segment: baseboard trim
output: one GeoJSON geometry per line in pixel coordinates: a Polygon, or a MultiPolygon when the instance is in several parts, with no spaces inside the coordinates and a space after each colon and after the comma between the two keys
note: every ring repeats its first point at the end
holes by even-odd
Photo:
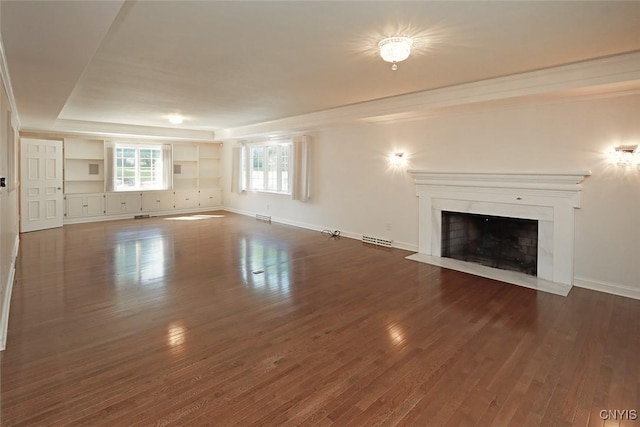
{"type": "Polygon", "coordinates": [[[14,247],[12,253],[12,261],[9,270],[9,274],[2,300],[0,303],[2,308],[0,319],[0,351],[5,350],[6,346],[8,328],[8,324],[10,305],[13,285],[15,278],[15,272],[16,262],[19,246],[19,235],[17,235],[14,243],[14,247]]]}
{"type": "Polygon", "coordinates": [[[142,211],[138,213],[131,213],[120,215],[106,215],[94,217],[88,217],[65,219],[63,225],[79,224],[84,223],[98,222],[128,219],[133,219],[137,215],[148,215],[151,217],[155,217],[177,215],[196,213],[207,212],[219,210],[226,210],[220,206],[213,206],[211,207],[202,207],[186,209],[176,209],[168,211],[158,211],[152,212],[146,211],[142,211]]]}
{"type": "MultiPolygon", "coordinates": [[[[315,231],[331,230],[335,229],[333,227],[323,226],[288,219],[279,217],[271,216],[271,221],[278,223],[315,231]]],[[[391,247],[412,252],[417,252],[419,246],[401,242],[396,242],[394,241],[391,247]]],[[[221,209],[229,212],[251,217],[255,217],[256,212],[251,212],[234,208],[223,206],[221,209]]],[[[362,240],[362,234],[340,229],[340,236],[357,240],[362,240]]]]}
{"type": "Polygon", "coordinates": [[[632,288],[622,285],[598,281],[579,277],[574,277],[574,286],[616,295],[640,300],[640,288],[632,288]]]}

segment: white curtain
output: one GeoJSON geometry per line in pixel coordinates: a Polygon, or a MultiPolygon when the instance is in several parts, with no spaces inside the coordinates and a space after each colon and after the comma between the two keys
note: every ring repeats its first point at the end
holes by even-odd
{"type": "Polygon", "coordinates": [[[114,164],[115,160],[114,153],[115,144],[108,140],[105,144],[105,164],[104,168],[105,178],[105,190],[108,192],[113,192],[115,187],[114,178],[114,164]]]}
{"type": "Polygon", "coordinates": [[[167,190],[173,188],[173,171],[172,148],[172,144],[162,144],[162,159],[163,165],[162,169],[163,177],[163,188],[167,190]]]}
{"type": "Polygon", "coordinates": [[[304,202],[310,200],[311,196],[311,137],[304,135],[303,136],[295,137],[292,144],[293,152],[292,156],[293,160],[292,193],[292,199],[304,202]]]}
{"type": "Polygon", "coordinates": [[[231,191],[240,194],[246,192],[247,186],[247,180],[245,174],[247,171],[246,164],[247,166],[248,157],[246,153],[246,147],[243,143],[241,146],[233,147],[232,152],[232,162],[231,191]]]}

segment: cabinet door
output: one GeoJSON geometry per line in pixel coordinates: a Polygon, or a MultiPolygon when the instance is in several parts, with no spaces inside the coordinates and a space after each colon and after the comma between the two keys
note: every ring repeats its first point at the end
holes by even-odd
{"type": "Polygon", "coordinates": [[[141,208],[141,194],[136,192],[137,193],[114,193],[106,195],[106,214],[113,214],[139,213],[141,208]]]}
{"type": "Polygon", "coordinates": [[[107,194],[105,200],[106,214],[118,214],[122,213],[123,209],[123,202],[121,194],[107,194]]]}
{"type": "Polygon", "coordinates": [[[198,207],[199,203],[199,197],[198,190],[186,190],[182,191],[175,191],[175,209],[185,209],[194,208],[198,207]]]}
{"type": "Polygon", "coordinates": [[[217,207],[221,205],[221,189],[204,189],[200,191],[199,199],[200,207],[217,207]]]}
{"type": "Polygon", "coordinates": [[[66,218],[75,218],[84,216],[84,195],[66,195],[66,218]]]}
{"type": "Polygon", "coordinates": [[[162,192],[146,192],[142,193],[141,200],[142,211],[168,211],[173,210],[174,206],[174,196],[173,192],[169,191],[164,191],[162,192]]]}
{"type": "Polygon", "coordinates": [[[104,198],[103,194],[80,194],[76,195],[66,195],[66,218],[92,217],[104,215],[104,198]]]}
{"type": "Polygon", "coordinates": [[[139,213],[141,209],[141,193],[127,193],[122,195],[123,205],[123,213],[139,213]]]}
{"type": "Polygon", "coordinates": [[[150,193],[146,192],[141,194],[141,203],[142,211],[156,211],[160,210],[160,195],[157,193],[150,193]]]}
{"type": "Polygon", "coordinates": [[[104,200],[104,196],[101,194],[97,194],[93,195],[85,195],[85,212],[86,216],[97,216],[104,215],[104,208],[103,204],[104,200]]]}

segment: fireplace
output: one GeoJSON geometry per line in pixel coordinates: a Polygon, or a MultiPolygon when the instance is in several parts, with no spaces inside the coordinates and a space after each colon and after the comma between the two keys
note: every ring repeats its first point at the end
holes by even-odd
{"type": "MultiPolygon", "coordinates": [[[[574,210],[580,207],[581,183],[591,172],[585,171],[553,173],[545,172],[511,172],[493,173],[475,172],[471,173],[410,170],[416,184],[416,193],[419,198],[418,253],[407,258],[539,290],[566,296],[573,285],[574,243],[574,210]],[[531,230],[536,229],[535,246],[531,235],[525,234],[515,239],[526,244],[527,248],[517,249],[527,255],[500,265],[489,265],[485,257],[488,248],[494,246],[498,237],[490,234],[481,241],[472,242],[467,245],[482,246],[482,254],[466,255],[466,260],[454,255],[459,252],[458,241],[454,239],[454,248],[447,247],[447,234],[452,225],[447,213],[454,213],[454,228],[461,219],[472,215],[481,217],[480,222],[491,222],[497,217],[515,219],[507,228],[528,224],[525,228],[531,230]],[[510,267],[521,262],[530,266],[517,271],[510,267]]],[[[477,226],[468,226],[471,235],[480,233],[472,229],[477,226]]],[[[455,237],[461,237],[464,231],[456,230],[455,237]]]]}
{"type": "Polygon", "coordinates": [[[536,220],[443,211],[442,220],[441,256],[476,263],[495,268],[519,272],[537,277],[538,224],[536,220]]]}

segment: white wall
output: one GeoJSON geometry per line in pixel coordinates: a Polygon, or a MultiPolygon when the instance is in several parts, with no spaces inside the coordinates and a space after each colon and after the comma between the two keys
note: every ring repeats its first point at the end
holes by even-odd
{"type": "Polygon", "coordinates": [[[445,114],[430,118],[387,124],[363,124],[339,128],[330,128],[311,133],[314,139],[314,191],[312,203],[299,203],[280,195],[257,194],[239,195],[230,192],[231,143],[224,145],[224,205],[232,210],[270,215],[275,219],[317,228],[327,227],[356,235],[366,234],[394,240],[398,247],[417,249],[417,200],[414,186],[407,173],[389,168],[388,157],[398,150],[410,157],[407,168],[468,171],[533,170],[592,170],[592,175],[583,184],[583,206],[577,214],[575,284],[640,298],[640,226],[637,217],[640,212],[640,170],[608,165],[606,151],[615,145],[640,143],[640,95],[630,94],[615,97],[557,101],[539,101],[516,105],[488,107],[478,110],[445,114]]]}
{"type": "MultiPolygon", "coordinates": [[[[0,350],[4,349],[5,344],[11,286],[13,281],[14,265],[18,239],[18,192],[17,187],[13,187],[11,191],[6,187],[0,189],[0,350]]],[[[13,157],[9,159],[9,127],[14,125],[8,115],[12,111],[4,87],[0,83],[0,132],[0,177],[13,178],[8,176],[9,168],[9,162],[13,162],[14,170],[17,165],[16,159],[17,147],[13,152],[13,157]]],[[[14,145],[17,133],[14,128],[14,145]]]]}

